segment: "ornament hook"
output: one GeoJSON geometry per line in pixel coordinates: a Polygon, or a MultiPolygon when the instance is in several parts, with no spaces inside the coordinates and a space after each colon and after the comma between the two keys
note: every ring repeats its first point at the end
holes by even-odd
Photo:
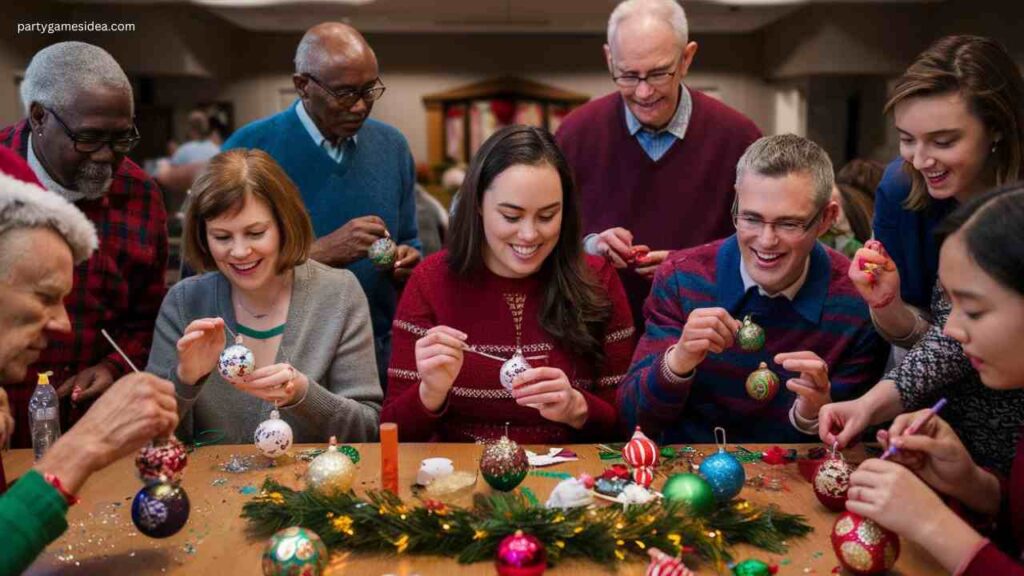
{"type": "Polygon", "coordinates": [[[719,452],[725,452],[727,445],[726,432],[723,427],[715,427],[714,429],[715,441],[719,452]],[[721,442],[719,442],[719,432],[721,432],[721,442]]]}

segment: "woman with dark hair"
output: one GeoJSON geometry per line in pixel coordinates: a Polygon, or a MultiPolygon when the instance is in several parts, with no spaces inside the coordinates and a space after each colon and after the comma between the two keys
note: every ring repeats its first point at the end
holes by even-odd
{"type": "MultiPolygon", "coordinates": [[[[913,435],[903,435],[922,413],[900,415],[888,431],[879,432],[879,439],[887,448],[890,442],[899,449],[892,461],[867,460],[852,474],[847,509],[877,521],[929,551],[948,572],[960,575],[1024,576],[1020,553],[1024,545],[1024,442],[1017,443],[1008,482],[977,465],[949,424],[935,416],[913,435]],[[935,492],[955,499],[976,513],[998,519],[1000,550],[944,505],[935,492]]],[[[969,200],[942,225],[939,276],[953,307],[943,331],[961,345],[987,388],[1006,391],[1024,389],[1024,360],[1018,345],[1024,337],[1024,246],[1019,239],[1024,226],[1024,186],[1017,185],[969,200]]],[[[1024,419],[1007,415],[1007,425],[1022,426],[1024,419]]]]}
{"type": "Polygon", "coordinates": [[[870,425],[884,423],[902,412],[925,408],[941,396],[951,396],[951,405],[945,413],[977,461],[1005,472],[1011,460],[1018,426],[1006,423],[1024,417],[1024,391],[993,391],[985,387],[956,342],[941,332],[950,308],[935,280],[938,248],[931,235],[934,227],[949,211],[994,186],[1017,181],[1024,175],[1024,81],[1014,61],[997,42],[978,36],[952,36],[940,39],[919,56],[898,81],[885,110],[892,113],[899,135],[903,169],[910,179],[903,187],[893,185],[891,168],[876,194],[874,228],[875,238],[853,257],[848,275],[871,308],[874,324],[883,337],[896,345],[912,349],[887,376],[860,399],[823,406],[819,415],[821,439],[845,446],[870,425]],[[928,292],[932,293],[929,313],[928,292]]]}
{"type": "Polygon", "coordinates": [[[343,441],[358,442],[376,439],[382,395],[376,369],[369,310],[365,295],[351,271],[330,268],[309,258],[314,232],[297,188],[271,156],[260,150],[235,149],[215,156],[194,184],[185,222],[183,241],[188,264],[205,274],[183,280],[170,289],[160,308],[147,370],[175,382],[181,421],[177,433],[186,441],[202,430],[219,429],[227,443],[251,443],[257,425],[278,407],[281,418],[291,424],[296,442],[324,442],[333,434],[343,441]],[[256,370],[240,379],[226,380],[217,369],[218,359],[225,346],[225,326],[240,336],[254,355],[256,370]]]}
{"type": "Polygon", "coordinates": [[[447,250],[434,254],[417,267],[406,287],[394,323],[394,348],[382,420],[399,423],[404,441],[470,441],[495,438],[506,432],[516,441],[530,443],[556,443],[613,438],[617,431],[616,390],[628,367],[635,338],[628,303],[615,270],[602,259],[582,254],[579,209],[570,170],[550,134],[538,128],[512,125],[497,132],[484,143],[474,158],[460,192],[447,250]],[[531,368],[510,370],[524,358],[531,368]]]}

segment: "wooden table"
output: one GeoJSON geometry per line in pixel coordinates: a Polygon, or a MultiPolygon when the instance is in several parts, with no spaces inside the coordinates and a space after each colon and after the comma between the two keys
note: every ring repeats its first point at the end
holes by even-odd
{"type": "MultiPolygon", "coordinates": [[[[83,501],[69,511],[69,529],[58,541],[53,542],[30,569],[28,574],[113,575],[179,574],[224,576],[260,574],[259,561],[265,540],[247,539],[241,508],[268,475],[296,488],[307,465],[298,459],[276,468],[233,474],[220,469],[232,457],[256,454],[253,446],[209,446],[192,453],[183,483],[191,499],[192,511],[188,524],[175,536],[161,540],[150,539],[136,532],[130,518],[131,499],[141,485],[136,478],[132,459],[125,458],[90,478],[80,495],[83,501]]],[[[759,504],[776,503],[788,512],[805,514],[815,531],[806,539],[791,541],[789,553],[774,555],[745,545],[733,549],[736,559],[756,558],[779,565],[780,576],[805,574],[830,575],[838,565],[828,539],[836,515],[820,505],[794,464],[771,467],[762,463],[746,464],[748,477],[765,472],[781,478],[785,489],[778,491],[745,488],[741,496],[759,504]]],[[[451,559],[425,556],[393,556],[335,553],[328,574],[421,576],[434,575],[452,576],[495,573],[491,563],[460,565],[451,559]]],[[[476,470],[481,446],[461,444],[405,444],[400,446],[400,473],[401,497],[408,499],[421,459],[439,456],[452,459],[457,470],[476,470]]],[[[904,540],[901,555],[893,574],[918,576],[943,573],[926,552],[904,540]]],[[[638,562],[621,564],[615,572],[593,562],[565,562],[547,572],[551,576],[596,573],[642,576],[647,564],[638,562]]],[[[380,487],[379,446],[356,445],[362,455],[356,491],[380,487]]],[[[592,445],[570,446],[581,458],[577,461],[544,469],[597,475],[606,467],[592,445]]],[[[31,450],[14,450],[3,455],[9,478],[22,474],[31,464],[31,450]]],[[[525,483],[543,502],[558,480],[530,475],[525,483]]],[[[707,564],[695,567],[702,573],[713,573],[707,564]]],[[[859,461],[863,456],[852,452],[847,459],[859,461]]],[[[481,479],[476,489],[490,490],[481,479]]],[[[746,446],[754,451],[766,447],[746,446]]],[[[710,447],[695,447],[710,453],[710,447]]]]}

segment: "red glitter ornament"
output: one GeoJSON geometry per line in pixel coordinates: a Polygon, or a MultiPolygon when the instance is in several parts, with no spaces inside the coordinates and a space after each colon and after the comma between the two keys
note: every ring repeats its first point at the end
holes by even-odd
{"type": "Polygon", "coordinates": [[[886,529],[871,520],[847,511],[840,515],[833,527],[831,535],[831,542],[837,558],[844,568],[859,576],[872,576],[886,571],[892,568],[898,558],[900,551],[899,537],[893,532],[886,529]]]}
{"type": "Polygon", "coordinates": [[[543,574],[547,567],[545,546],[541,541],[532,535],[524,534],[521,530],[517,530],[513,535],[508,536],[500,542],[496,554],[495,565],[498,576],[539,576],[543,574]]]}
{"type": "Polygon", "coordinates": [[[146,484],[157,483],[163,481],[173,484],[179,483],[181,479],[188,460],[187,451],[183,444],[175,436],[171,436],[162,442],[155,441],[141,448],[137,454],[135,462],[140,479],[146,484]]]}
{"type": "Polygon", "coordinates": [[[855,468],[840,457],[833,457],[822,462],[818,467],[814,475],[812,483],[814,494],[823,505],[833,511],[839,512],[845,510],[845,505],[848,495],[850,476],[855,468]]]}
{"type": "Polygon", "coordinates": [[[635,468],[644,467],[651,467],[656,465],[658,461],[658,446],[643,433],[638,425],[631,439],[623,449],[623,459],[631,466],[635,468]]]}

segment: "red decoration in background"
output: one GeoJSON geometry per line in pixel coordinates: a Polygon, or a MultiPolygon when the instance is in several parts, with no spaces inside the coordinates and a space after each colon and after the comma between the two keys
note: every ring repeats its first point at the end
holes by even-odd
{"type": "Polygon", "coordinates": [[[495,99],[490,101],[490,107],[499,127],[511,125],[513,123],[516,111],[514,102],[510,100],[495,99]]]}
{"type": "Polygon", "coordinates": [[[773,446],[762,454],[762,461],[770,465],[781,465],[786,463],[787,459],[787,451],[778,446],[773,446]]]}
{"type": "Polygon", "coordinates": [[[599,478],[607,479],[609,480],[619,478],[627,480],[631,478],[630,472],[626,466],[622,464],[613,464],[611,467],[603,471],[599,478]]]}
{"type": "Polygon", "coordinates": [[[643,433],[638,425],[631,439],[626,445],[623,450],[623,459],[631,466],[635,468],[644,467],[651,467],[656,465],[658,461],[658,446],[643,433]]]}

